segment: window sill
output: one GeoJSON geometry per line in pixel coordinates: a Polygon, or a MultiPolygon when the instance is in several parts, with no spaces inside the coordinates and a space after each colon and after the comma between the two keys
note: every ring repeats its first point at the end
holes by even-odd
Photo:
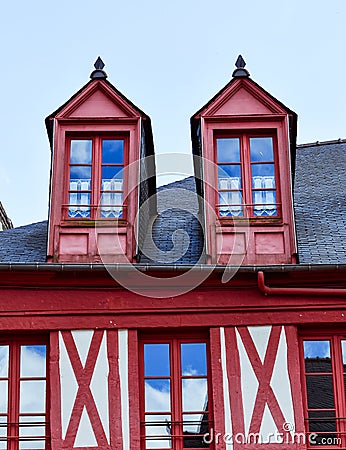
{"type": "Polygon", "coordinates": [[[218,217],[218,223],[216,223],[216,227],[222,227],[227,226],[225,227],[252,226],[268,226],[266,225],[275,226],[282,226],[284,223],[282,218],[280,217],[245,218],[241,217],[224,218],[218,217]]]}
{"type": "Polygon", "coordinates": [[[60,227],[79,227],[83,228],[88,227],[108,227],[112,226],[117,227],[127,227],[128,223],[126,219],[86,219],[88,218],[82,219],[76,219],[70,218],[72,219],[65,219],[60,222],[60,227]]]}

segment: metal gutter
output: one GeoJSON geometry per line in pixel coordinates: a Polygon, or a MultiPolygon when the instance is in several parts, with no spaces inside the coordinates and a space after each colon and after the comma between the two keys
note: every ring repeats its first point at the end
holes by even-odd
{"type": "Polygon", "coordinates": [[[258,287],[261,292],[266,295],[295,295],[334,296],[341,296],[346,295],[346,289],[342,288],[300,288],[274,287],[270,287],[265,284],[264,273],[263,271],[258,271],[257,275],[258,283],[258,287]]]}
{"type": "MultiPolygon", "coordinates": [[[[346,264],[297,264],[267,265],[263,266],[255,265],[239,266],[241,267],[232,266],[218,265],[214,266],[205,264],[201,265],[177,264],[152,265],[144,264],[114,264],[86,263],[38,263],[0,263],[0,271],[19,272],[25,272],[29,271],[44,272],[106,272],[107,270],[118,271],[128,271],[134,268],[141,272],[186,272],[191,270],[204,272],[217,273],[222,273],[235,270],[240,273],[257,273],[262,272],[264,281],[264,272],[271,273],[313,272],[319,272],[323,271],[332,272],[337,271],[346,272],[346,264]]],[[[278,289],[268,287],[263,284],[263,289],[278,289]]]]}

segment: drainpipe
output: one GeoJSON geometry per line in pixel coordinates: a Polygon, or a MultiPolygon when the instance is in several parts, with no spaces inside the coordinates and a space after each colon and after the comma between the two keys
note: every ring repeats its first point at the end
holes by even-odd
{"type": "Polygon", "coordinates": [[[340,288],[299,288],[277,287],[270,287],[265,284],[264,275],[264,271],[259,271],[257,276],[258,286],[259,290],[266,295],[301,295],[332,296],[341,296],[346,295],[346,289],[340,288]]]}

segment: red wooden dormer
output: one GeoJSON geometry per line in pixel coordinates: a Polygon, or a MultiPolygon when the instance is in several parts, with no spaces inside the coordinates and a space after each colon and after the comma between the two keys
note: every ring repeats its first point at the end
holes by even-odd
{"type": "Polygon", "coordinates": [[[154,150],[150,118],[127,99],[108,81],[102,60],[98,57],[90,81],[69,100],[46,119],[46,124],[52,151],[48,253],[47,262],[136,262],[138,243],[145,232],[136,225],[139,204],[146,203],[142,209],[141,227],[145,227],[146,219],[152,213],[146,201],[155,191],[154,163],[153,158],[154,150]]]}
{"type": "Polygon", "coordinates": [[[191,118],[191,126],[198,194],[203,198],[202,206],[205,224],[207,262],[223,264],[233,263],[252,264],[275,264],[295,262],[296,249],[292,200],[292,184],[295,154],[297,115],[282,104],[251,79],[243,58],[239,56],[232,80],[215,96],[191,118]]]}

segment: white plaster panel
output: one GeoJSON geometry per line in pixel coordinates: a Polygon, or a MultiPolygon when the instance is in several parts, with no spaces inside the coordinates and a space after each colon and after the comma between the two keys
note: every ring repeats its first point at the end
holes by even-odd
{"type": "Polygon", "coordinates": [[[128,330],[118,330],[119,365],[120,388],[121,396],[122,425],[123,450],[130,450],[130,434],[129,417],[128,374],[128,330]]]}
{"type": "Polygon", "coordinates": [[[273,371],[271,382],[270,384],[276,397],[285,418],[285,420],[291,424],[293,429],[295,428],[294,411],[291,387],[288,370],[288,362],[287,343],[284,328],[282,328],[280,338],[277,354],[273,371]]]}
{"type": "Polygon", "coordinates": [[[91,391],[98,410],[99,415],[109,444],[110,443],[109,416],[108,387],[109,366],[107,354],[106,333],[104,332],[102,341],[96,363],[90,386],[91,391]]]}
{"type": "Polygon", "coordinates": [[[94,331],[92,330],[78,330],[76,331],[72,331],[72,335],[75,342],[78,353],[82,364],[84,368],[86,366],[85,365],[90,347],[90,346],[94,331]]]}
{"type": "Polygon", "coordinates": [[[236,331],[238,349],[239,353],[240,360],[241,380],[242,392],[244,415],[244,426],[246,438],[248,434],[254,407],[259,384],[258,383],[257,378],[254,372],[238,331],[236,331]]]}
{"type": "MultiPolygon", "coordinates": [[[[229,383],[227,371],[227,363],[226,365],[227,360],[225,340],[225,336],[224,327],[220,328],[221,363],[222,371],[223,389],[224,409],[225,431],[225,435],[232,436],[232,424],[230,404],[229,389],[229,383]]],[[[226,450],[233,450],[233,441],[229,442],[227,438],[226,445],[226,450]]]]}
{"type": "Polygon", "coordinates": [[[265,358],[266,352],[271,331],[272,327],[270,326],[258,326],[254,327],[248,327],[248,330],[251,336],[260,358],[263,364],[265,358]]]}
{"type": "Polygon", "coordinates": [[[62,439],[65,439],[68,425],[69,423],[77,393],[78,388],[78,384],[67,352],[65,346],[61,333],[59,331],[59,357],[60,375],[61,397],[61,417],[62,435],[62,439]]]}
{"type": "Polygon", "coordinates": [[[265,407],[261,425],[260,430],[261,443],[282,443],[283,440],[279,433],[271,413],[267,404],[266,403],[265,407]]]}
{"type": "Polygon", "coordinates": [[[84,405],[81,418],[77,432],[74,444],[74,448],[81,447],[94,447],[98,445],[95,436],[94,432],[92,428],[89,416],[84,405]]]}

